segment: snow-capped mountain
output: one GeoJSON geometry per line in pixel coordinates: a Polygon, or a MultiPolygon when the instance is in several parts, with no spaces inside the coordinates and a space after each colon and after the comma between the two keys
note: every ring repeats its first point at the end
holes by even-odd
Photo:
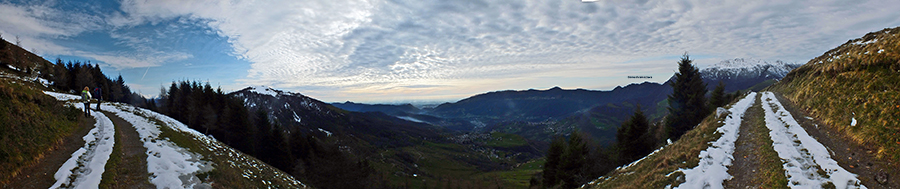
{"type": "MultiPolygon", "coordinates": [[[[299,93],[288,92],[264,86],[252,86],[228,94],[240,98],[252,113],[262,108],[268,115],[270,120],[277,120],[281,124],[292,131],[297,128],[321,121],[334,119],[343,115],[337,109],[327,104],[320,101],[303,95],[299,93]]],[[[305,132],[313,132],[321,129],[328,130],[333,128],[319,128],[303,127],[305,132]]]]}
{"type": "Polygon", "coordinates": [[[257,111],[262,110],[266,112],[272,122],[277,123],[285,130],[291,132],[299,132],[316,135],[322,137],[357,138],[377,146],[384,145],[408,145],[408,138],[437,138],[437,128],[426,124],[407,121],[382,113],[371,112],[367,113],[359,112],[350,112],[301,94],[271,88],[264,86],[252,86],[228,94],[243,100],[252,115],[257,111]]]}
{"type": "Polygon", "coordinates": [[[710,89],[714,88],[721,80],[726,86],[726,91],[730,91],[741,90],[751,88],[755,89],[757,84],[766,83],[770,84],[786,76],[792,70],[803,64],[789,63],[779,60],[769,61],[749,58],[736,58],[734,59],[724,60],[701,70],[701,75],[703,79],[707,84],[710,89]]]}
{"type": "Polygon", "coordinates": [[[705,79],[716,79],[747,78],[755,78],[760,77],[774,79],[779,79],[783,77],[792,70],[802,65],[803,64],[788,63],[778,60],[771,62],[763,60],[744,58],[736,58],[734,59],[724,60],[701,70],[702,76],[705,79]]]}

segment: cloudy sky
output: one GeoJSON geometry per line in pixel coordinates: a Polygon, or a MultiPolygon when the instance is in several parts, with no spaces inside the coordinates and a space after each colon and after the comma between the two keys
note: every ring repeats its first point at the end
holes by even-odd
{"type": "Polygon", "coordinates": [[[230,92],[252,85],[264,85],[300,93],[328,102],[347,101],[368,102],[453,101],[484,92],[502,90],[546,89],[553,87],[605,90],[645,80],[627,79],[629,75],[654,76],[650,81],[661,82],[673,75],[679,57],[687,51],[701,67],[731,58],[752,58],[803,63],[849,40],[883,28],[900,26],[900,4],[892,1],[845,0],[791,1],[600,0],[591,4],[575,0],[282,0],[223,0],[17,1],[0,0],[0,37],[13,42],[18,35],[23,47],[51,60],[85,60],[100,64],[106,74],[123,76],[132,89],[148,96],[158,95],[160,87],[179,80],[204,81],[230,92]]]}

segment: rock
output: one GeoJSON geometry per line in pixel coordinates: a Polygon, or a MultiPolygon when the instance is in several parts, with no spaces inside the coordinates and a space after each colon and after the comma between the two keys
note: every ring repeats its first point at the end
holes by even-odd
{"type": "Polygon", "coordinates": [[[889,175],[883,171],[878,171],[880,172],[876,173],[875,177],[874,177],[876,181],[880,184],[887,184],[887,183],[889,180],[889,175]]]}

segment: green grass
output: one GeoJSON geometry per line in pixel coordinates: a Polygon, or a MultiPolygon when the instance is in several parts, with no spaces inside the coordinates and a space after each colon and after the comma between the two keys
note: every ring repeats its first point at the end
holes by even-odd
{"type": "Polygon", "coordinates": [[[770,79],[762,82],[750,87],[748,90],[753,91],[760,91],[767,87],[772,85],[773,84],[777,82],[776,80],[772,79],[770,79]]]}
{"type": "Polygon", "coordinates": [[[868,34],[860,39],[855,39],[825,53],[793,71],[780,82],[770,87],[771,90],[779,92],[810,115],[823,122],[832,129],[847,136],[859,144],[877,148],[877,157],[894,162],[900,162],[900,125],[900,35],[900,28],[892,28],[868,34]],[[876,42],[863,46],[852,43],[878,39],[876,42]],[[851,119],[857,119],[857,126],[851,126],[851,119]]]}
{"type": "Polygon", "coordinates": [[[71,107],[65,107],[62,103],[38,90],[33,89],[29,86],[23,85],[20,81],[3,78],[0,81],[0,124],[0,162],[0,177],[0,183],[4,183],[17,174],[21,168],[35,162],[39,161],[44,153],[60,143],[64,137],[72,134],[77,126],[79,111],[71,107]]]}
{"type": "Polygon", "coordinates": [[[102,175],[102,179],[98,187],[101,188],[113,188],[112,186],[116,184],[115,179],[119,174],[119,169],[116,169],[115,166],[120,164],[123,158],[122,156],[123,150],[122,144],[121,137],[115,136],[114,141],[113,151],[112,151],[108,160],[105,166],[105,170],[102,175]]]}
{"type": "Polygon", "coordinates": [[[753,114],[758,115],[753,119],[748,119],[744,121],[749,121],[750,131],[755,137],[751,138],[750,142],[752,146],[756,146],[756,150],[750,151],[756,156],[756,160],[759,164],[759,170],[753,176],[753,183],[760,183],[760,188],[787,188],[788,181],[784,173],[783,164],[780,158],[772,146],[773,142],[769,136],[770,130],[765,126],[764,115],[762,104],[758,102],[749,108],[744,117],[747,118],[749,114],[753,114]]]}
{"type": "Polygon", "coordinates": [[[514,188],[526,188],[530,186],[530,179],[536,174],[543,171],[543,165],[547,160],[543,158],[538,158],[525,163],[511,170],[507,171],[500,171],[490,172],[482,174],[483,177],[488,178],[499,178],[509,184],[505,186],[508,186],[514,188]]]}
{"type": "MultiPolygon", "coordinates": [[[[376,171],[376,180],[384,181],[386,187],[413,188],[520,188],[527,187],[529,179],[536,173],[541,171],[542,159],[532,160],[520,163],[513,159],[489,157],[484,151],[478,151],[472,149],[492,149],[485,145],[480,147],[453,143],[444,143],[424,142],[423,144],[395,149],[386,149],[369,158],[376,171]],[[491,168],[479,167],[479,164],[496,166],[497,165],[509,165],[491,168]],[[408,160],[412,162],[404,162],[408,160]]],[[[491,139],[496,140],[495,147],[515,147],[520,145],[524,138],[512,134],[495,132],[491,139]]],[[[501,157],[509,153],[498,150],[493,152],[501,157]]]]}
{"type": "Polygon", "coordinates": [[[506,133],[498,132],[492,132],[491,135],[491,140],[485,142],[485,146],[495,147],[508,148],[528,145],[527,140],[523,137],[518,135],[506,133]]]}

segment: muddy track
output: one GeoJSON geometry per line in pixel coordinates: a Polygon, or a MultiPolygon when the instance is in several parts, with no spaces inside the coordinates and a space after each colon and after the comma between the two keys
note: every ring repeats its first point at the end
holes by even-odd
{"type": "Polygon", "coordinates": [[[116,161],[111,161],[107,166],[107,174],[104,174],[104,180],[99,187],[103,188],[156,188],[149,181],[149,174],[147,170],[147,158],[146,149],[140,139],[139,135],[130,123],[112,113],[102,111],[115,125],[116,137],[113,157],[116,161]]]}
{"type": "Polygon", "coordinates": [[[755,119],[761,118],[763,114],[759,101],[756,101],[746,112],[742,120],[739,133],[740,134],[735,143],[734,159],[733,164],[728,171],[733,177],[731,180],[725,182],[725,188],[759,188],[759,183],[754,183],[752,179],[757,178],[760,163],[755,159],[759,158],[757,154],[752,152],[757,149],[754,140],[757,137],[769,137],[766,135],[762,136],[758,136],[759,134],[752,131],[752,127],[759,127],[759,125],[754,125],[755,119]]]}
{"type": "Polygon", "coordinates": [[[62,164],[66,162],[70,158],[72,153],[84,146],[84,141],[83,136],[87,135],[89,131],[93,128],[96,121],[91,117],[85,117],[81,116],[78,120],[78,128],[70,135],[63,138],[60,143],[56,144],[53,148],[43,154],[43,157],[33,164],[22,168],[22,170],[17,176],[12,178],[8,184],[2,186],[2,188],[47,188],[53,185],[56,180],[54,175],[62,164]]]}
{"type": "Polygon", "coordinates": [[[835,129],[820,122],[820,121],[808,119],[808,114],[795,106],[791,101],[776,93],[776,96],[786,110],[788,110],[794,118],[807,132],[810,135],[824,145],[828,147],[832,154],[833,159],[842,167],[853,173],[857,174],[860,181],[868,188],[900,188],[900,180],[897,179],[900,175],[900,165],[895,164],[877,159],[874,154],[877,149],[863,145],[859,145],[843,135],[835,131],[835,129]],[[876,181],[876,176],[887,176],[888,180],[886,183],[880,183],[876,181]]]}
{"type": "Polygon", "coordinates": [[[739,138],[736,142],[733,165],[729,168],[729,172],[734,178],[724,183],[726,188],[769,188],[781,186],[788,187],[777,182],[784,178],[781,163],[771,145],[772,141],[769,138],[769,130],[765,127],[764,114],[761,101],[756,101],[756,103],[747,110],[742,119],[739,138]]]}

